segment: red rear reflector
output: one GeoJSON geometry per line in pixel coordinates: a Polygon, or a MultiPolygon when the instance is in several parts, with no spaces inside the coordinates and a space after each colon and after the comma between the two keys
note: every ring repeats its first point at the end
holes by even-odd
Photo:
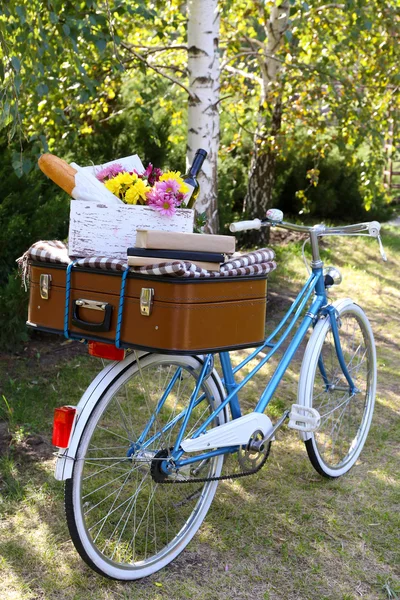
{"type": "Polygon", "coordinates": [[[125,350],[119,349],[114,345],[106,343],[99,342],[93,341],[89,341],[88,345],[89,347],[89,354],[93,356],[111,360],[123,360],[125,357],[125,350]]]}
{"type": "Polygon", "coordinates": [[[55,409],[54,415],[52,444],[60,448],[68,448],[70,437],[76,414],[76,407],[64,406],[55,409]]]}

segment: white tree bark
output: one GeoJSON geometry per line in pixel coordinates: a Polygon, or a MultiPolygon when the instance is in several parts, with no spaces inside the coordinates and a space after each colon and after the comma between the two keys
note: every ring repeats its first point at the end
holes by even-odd
{"type": "Polygon", "coordinates": [[[207,214],[207,225],[206,230],[211,233],[218,233],[217,184],[217,164],[219,141],[219,116],[220,70],[218,50],[220,16],[218,8],[218,0],[188,0],[188,27],[187,31],[189,88],[193,94],[193,98],[189,98],[188,117],[187,152],[187,160],[190,164],[198,147],[205,149],[208,155],[199,178],[200,192],[195,205],[197,212],[207,214]]]}
{"type": "Polygon", "coordinates": [[[285,31],[287,30],[290,5],[288,0],[285,0],[277,6],[277,2],[271,9],[269,19],[266,25],[267,41],[265,47],[265,57],[261,64],[261,68],[263,81],[263,85],[261,102],[263,102],[271,84],[276,81],[282,66],[281,62],[275,59],[275,54],[282,44],[285,31]]]}

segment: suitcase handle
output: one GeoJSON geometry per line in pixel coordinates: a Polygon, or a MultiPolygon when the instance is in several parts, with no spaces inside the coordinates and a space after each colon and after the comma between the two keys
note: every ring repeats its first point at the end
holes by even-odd
{"type": "Polygon", "coordinates": [[[112,312],[113,308],[111,304],[103,302],[83,299],[78,299],[73,301],[73,309],[72,324],[84,330],[95,332],[106,332],[110,330],[112,312]],[[93,323],[83,320],[79,316],[79,308],[82,308],[94,310],[99,310],[104,312],[104,317],[102,322],[98,323],[93,323]]]}

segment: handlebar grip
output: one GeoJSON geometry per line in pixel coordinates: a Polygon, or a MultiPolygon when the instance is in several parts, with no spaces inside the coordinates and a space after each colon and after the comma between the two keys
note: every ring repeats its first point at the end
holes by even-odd
{"type": "Polygon", "coordinates": [[[257,229],[257,230],[261,228],[262,222],[260,219],[254,219],[252,220],[242,221],[231,223],[229,228],[231,232],[235,233],[241,231],[249,230],[253,229],[257,229]]]}

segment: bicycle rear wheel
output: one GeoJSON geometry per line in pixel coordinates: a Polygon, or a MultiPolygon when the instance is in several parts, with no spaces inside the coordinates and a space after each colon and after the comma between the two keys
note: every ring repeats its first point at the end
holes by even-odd
{"type": "MultiPolygon", "coordinates": [[[[164,484],[159,481],[164,476],[158,467],[162,457],[168,456],[182,421],[182,416],[197,382],[202,363],[198,357],[154,355],[150,354],[133,363],[115,379],[100,397],[84,428],[78,447],[72,478],[66,481],[65,500],[67,520],[71,536],[77,551],[91,568],[108,577],[123,580],[131,580],[150,575],[168,564],[185,548],[203,521],[215,494],[218,482],[164,484]]],[[[188,435],[220,404],[223,394],[216,376],[212,374],[203,382],[198,395],[198,401],[191,415],[186,431],[188,435]]],[[[196,474],[200,477],[220,476],[224,456],[217,456],[204,463],[196,474]]],[[[222,410],[215,420],[215,427],[226,420],[222,410]]]]}
{"type": "Polygon", "coordinates": [[[358,392],[353,394],[339,364],[329,318],[318,323],[308,343],[301,368],[298,397],[298,403],[317,409],[321,416],[321,425],[315,433],[302,434],[311,463],[321,475],[331,478],[339,477],[348,471],[355,464],[365,443],[371,423],[374,407],[376,387],[376,355],[374,339],[370,324],[363,310],[347,298],[335,304],[338,314],[339,336],[346,365],[358,392]]]}

